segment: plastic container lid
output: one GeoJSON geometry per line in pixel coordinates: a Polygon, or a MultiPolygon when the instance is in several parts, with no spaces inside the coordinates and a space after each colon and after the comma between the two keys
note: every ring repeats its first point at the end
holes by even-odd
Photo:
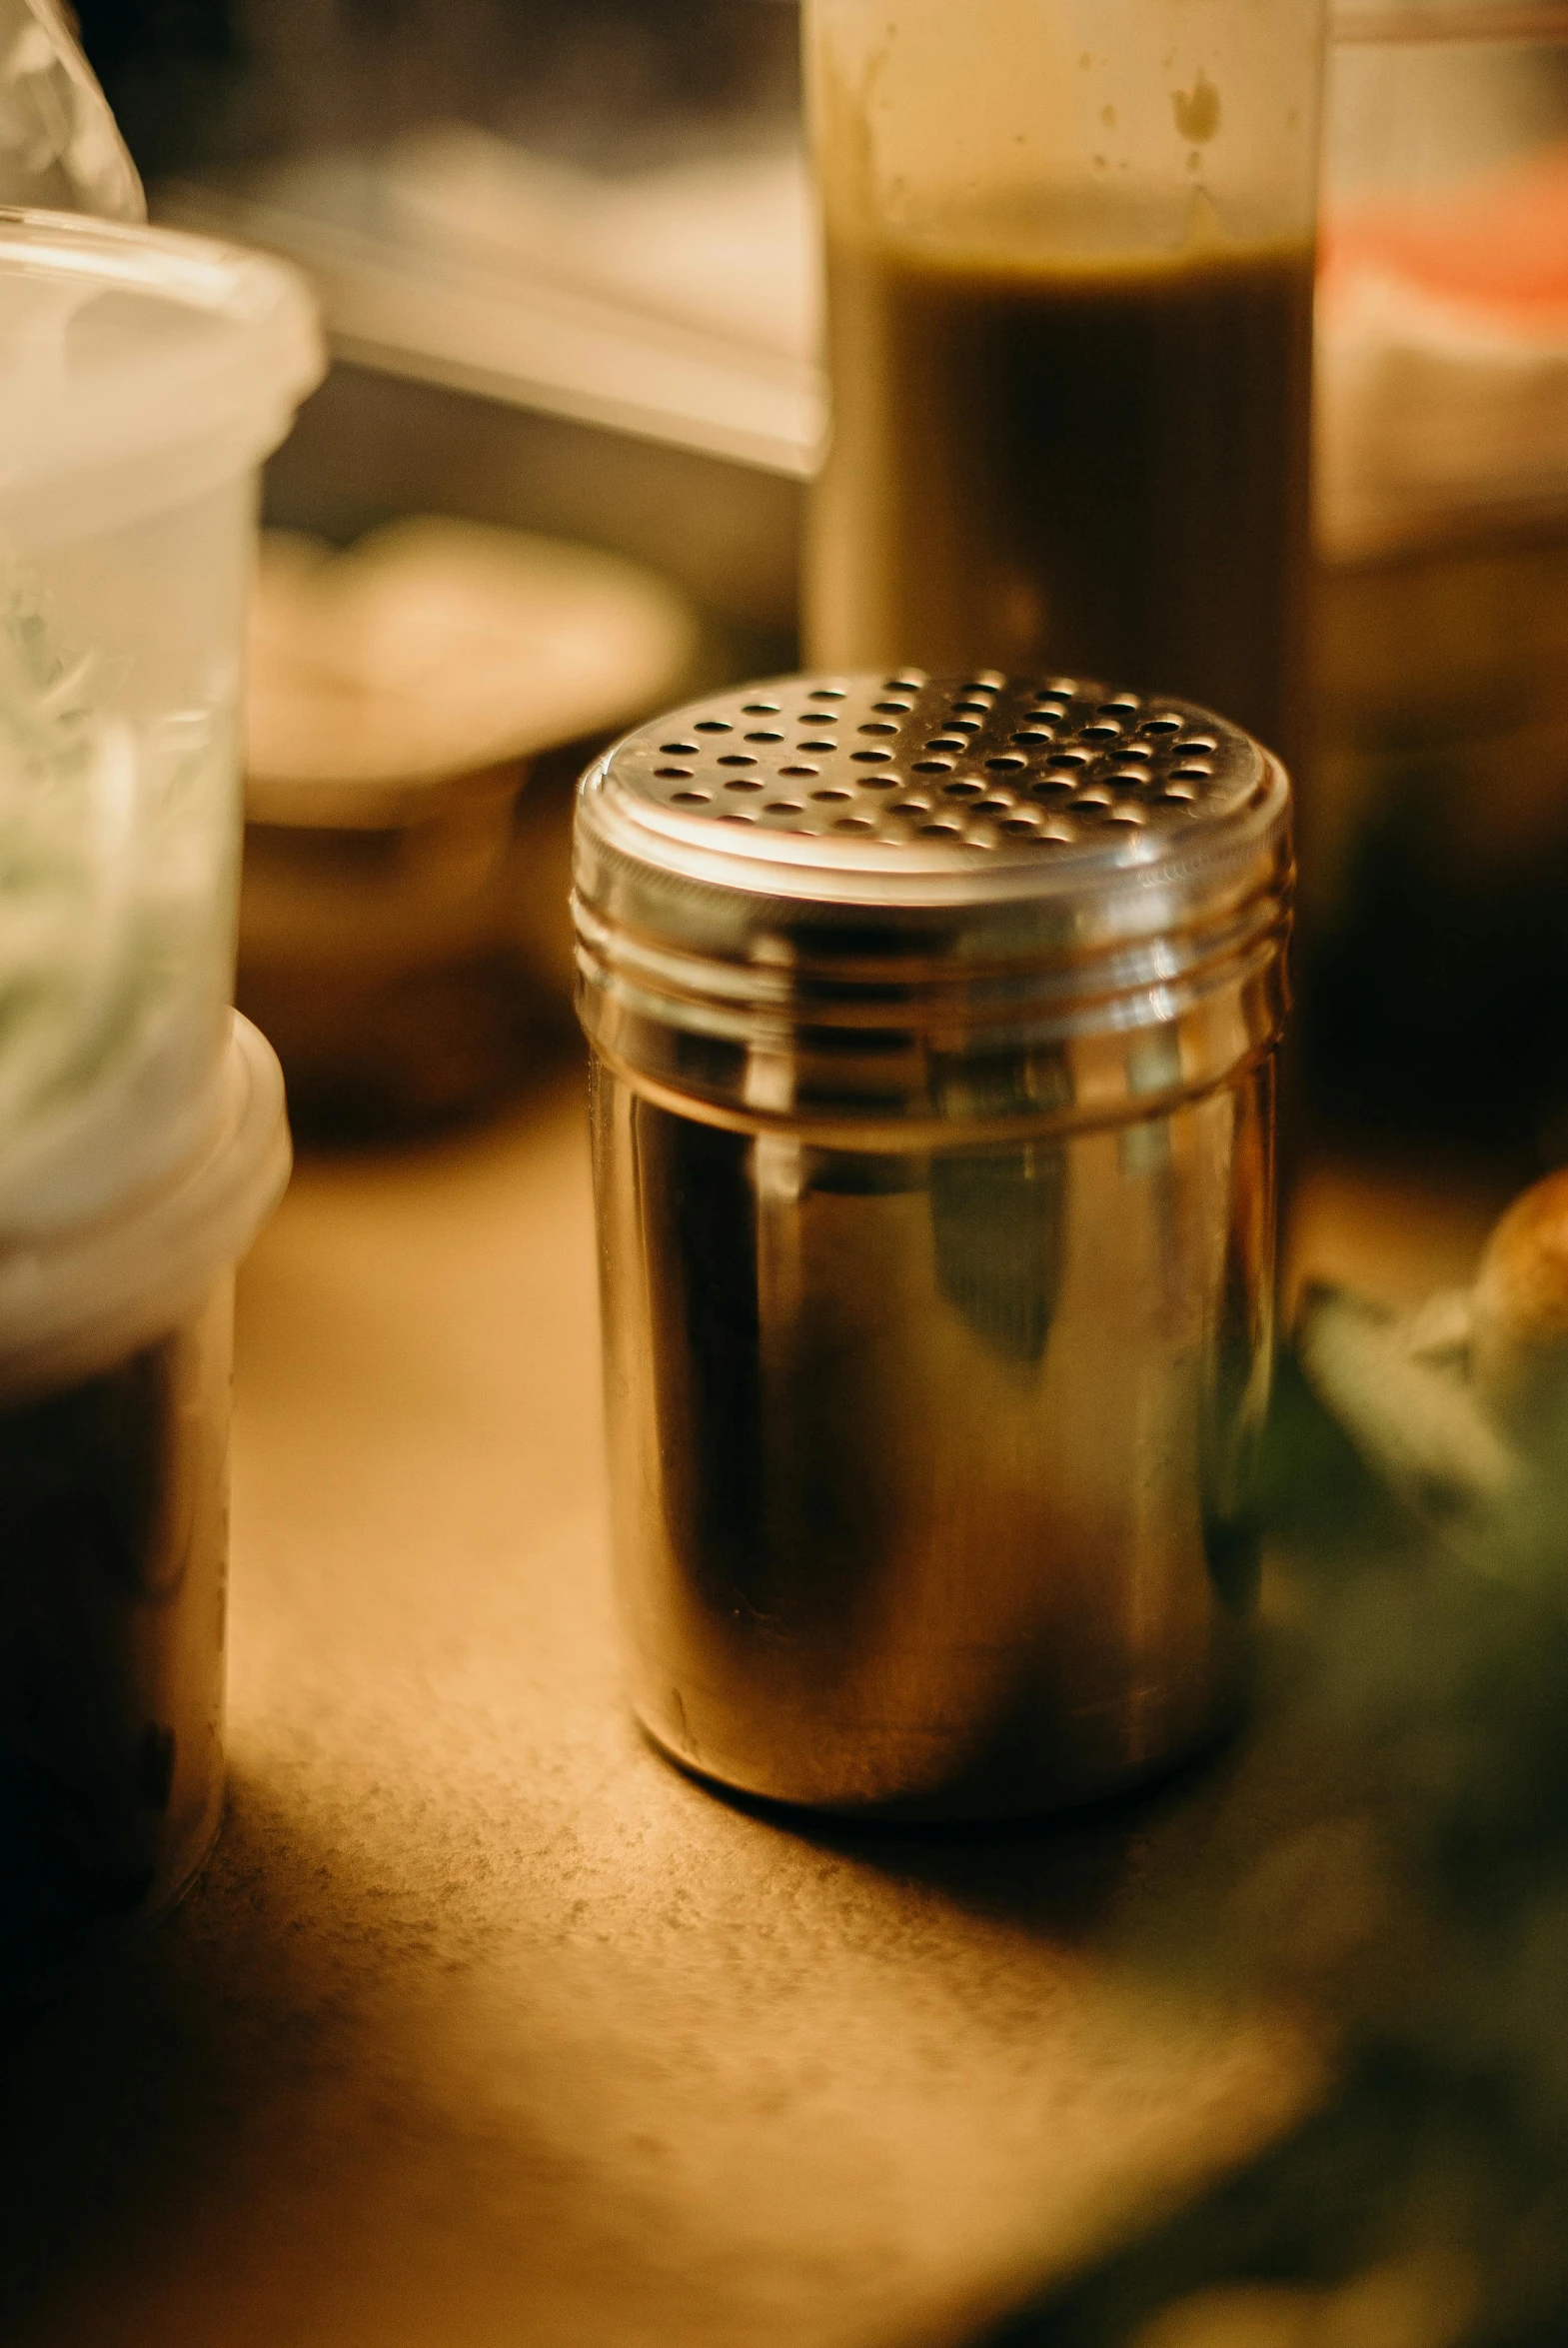
{"type": "Polygon", "coordinates": [[[251,1024],[235,1014],[224,1074],[222,1114],[207,1146],[166,1182],[108,1216],[0,1251],[0,1405],[64,1389],[113,1365],[175,1325],[219,1271],[239,1260],[283,1194],[293,1165],[282,1073],[272,1048],[251,1024]]]}
{"type": "Polygon", "coordinates": [[[323,375],[325,358],[316,305],[304,279],[284,263],[201,238],[69,215],[0,209],[0,397],[7,423],[0,449],[0,525],[32,539],[111,530],[255,465],[285,437],[298,403],[323,375]]]}

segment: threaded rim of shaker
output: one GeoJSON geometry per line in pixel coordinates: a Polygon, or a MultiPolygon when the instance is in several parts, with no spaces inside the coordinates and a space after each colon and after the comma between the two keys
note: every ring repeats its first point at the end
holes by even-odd
{"type": "Polygon", "coordinates": [[[574,860],[580,1011],[594,1044],[617,1065],[729,1112],[756,1108],[758,1054],[767,1056],[793,1112],[903,1117],[929,1110],[931,1055],[1009,1064],[1004,1114],[1135,1114],[1143,1083],[1115,1040],[1165,1026],[1181,1036],[1174,1089],[1191,1092],[1273,1044],[1284,1015],[1283,953],[1294,881],[1284,769],[1241,730],[1190,704],[1059,678],[1010,680],[991,670],[953,681],[903,670],[870,676],[776,678],[691,705],[628,736],[587,774],[580,789],[574,860]]]}

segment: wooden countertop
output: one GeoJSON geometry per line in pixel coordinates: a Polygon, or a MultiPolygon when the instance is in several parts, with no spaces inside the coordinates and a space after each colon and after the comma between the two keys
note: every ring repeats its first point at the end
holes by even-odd
{"type": "Polygon", "coordinates": [[[6,2054],[0,2128],[0,2324],[10,2348],[548,2348],[946,2341],[1115,2230],[1146,2195],[1171,2193],[1240,2158],[1298,2110],[1316,2075],[1307,2041],[1282,2022],[1160,1986],[1121,1952],[1118,1917],[1206,1777],[1086,1822],[994,1835],[879,1835],[787,1824],[719,1800],[647,1748],[623,1710],[607,1574],[592,1234],[580,1073],[567,1068],[491,1130],[387,1156],[309,1160],[242,1275],[235,1426],[230,1817],[205,1881],[144,1948],[38,2019],[6,2054]]]}

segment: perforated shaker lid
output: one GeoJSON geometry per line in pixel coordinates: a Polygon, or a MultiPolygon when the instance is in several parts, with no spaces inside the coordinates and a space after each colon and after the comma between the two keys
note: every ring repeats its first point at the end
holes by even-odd
{"type": "Polygon", "coordinates": [[[932,1110],[931,1059],[1024,1057],[998,1095],[1019,1108],[1045,1081],[1068,1113],[1136,1093],[1124,1050],[1086,1052],[1086,1042],[1174,1028],[1185,1057],[1170,1085],[1190,1090],[1273,1039],[1284,1008],[1281,960],[1292,886],[1288,783],[1280,764],[1238,728],[1193,705],[1068,677],[1016,678],[985,670],[954,681],[907,668],[882,675],[779,678],[688,707],[625,738],[583,779],[574,866],[583,1018],[597,1044],[641,1073],[733,1109],[756,1103],[759,1052],[795,1063],[779,1105],[932,1110]],[[1193,1025],[1257,981],[1240,1021],[1200,1036],[1193,1025]]]}

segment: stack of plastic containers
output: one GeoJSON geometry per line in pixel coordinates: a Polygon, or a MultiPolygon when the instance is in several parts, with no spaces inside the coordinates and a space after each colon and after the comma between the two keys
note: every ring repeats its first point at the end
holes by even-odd
{"type": "Polygon", "coordinates": [[[268,1046],[230,1012],[241,822],[237,699],[244,606],[253,553],[257,469],[321,370],[317,323],[305,288],[276,264],[190,239],[46,214],[0,216],[0,1996],[30,1986],[122,1922],[172,1899],[205,1855],[219,1809],[232,1269],[286,1182],[290,1156],[281,1080],[268,1046]]]}

